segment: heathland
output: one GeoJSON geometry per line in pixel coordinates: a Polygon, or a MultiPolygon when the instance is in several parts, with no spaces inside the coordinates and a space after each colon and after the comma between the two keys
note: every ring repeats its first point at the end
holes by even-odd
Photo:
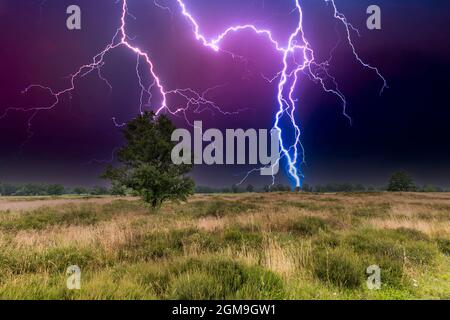
{"type": "Polygon", "coordinates": [[[200,195],[192,196],[187,203],[166,203],[158,212],[152,211],[137,199],[112,197],[0,198],[0,299],[13,299],[450,299],[450,193],[348,193],[330,194],[285,192],[200,195]],[[66,286],[66,269],[77,264],[81,270],[81,290],[68,290],[66,286]],[[367,286],[367,266],[378,265],[381,271],[381,290],[370,290],[367,286]]]}

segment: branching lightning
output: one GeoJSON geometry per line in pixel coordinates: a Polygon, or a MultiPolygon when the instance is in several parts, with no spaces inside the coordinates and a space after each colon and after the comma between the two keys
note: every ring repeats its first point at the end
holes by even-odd
{"type": "MultiPolygon", "coordinates": [[[[332,59],[332,53],[327,61],[320,62],[316,61],[314,51],[305,35],[303,23],[303,11],[299,0],[293,0],[295,6],[292,12],[298,16],[296,26],[289,36],[287,43],[283,44],[274,37],[271,30],[259,28],[252,24],[230,26],[217,36],[209,38],[202,33],[201,27],[194,16],[190,12],[185,0],[173,0],[191,28],[195,39],[205,47],[218,53],[234,54],[225,50],[221,47],[223,40],[231,34],[245,30],[254,32],[258,36],[265,38],[279,55],[282,68],[272,79],[262,75],[270,83],[278,80],[277,95],[278,109],[274,118],[274,128],[279,132],[280,148],[280,159],[284,158],[287,163],[287,170],[296,187],[300,188],[303,180],[302,166],[305,162],[305,152],[301,142],[301,129],[296,119],[296,104],[295,91],[299,83],[299,77],[301,73],[306,74],[314,81],[321,85],[325,92],[334,94],[341,102],[343,106],[343,115],[351,121],[350,116],[346,113],[347,102],[344,94],[340,91],[336,78],[331,75],[328,68],[332,59]],[[285,140],[287,128],[282,128],[281,121],[286,116],[289,120],[290,129],[294,132],[294,142],[288,144],[285,140]]],[[[36,84],[31,85],[25,89],[23,94],[35,89],[47,92],[53,99],[53,103],[47,106],[29,108],[17,107],[6,108],[0,119],[5,118],[10,112],[17,111],[30,113],[28,120],[28,140],[33,136],[32,125],[33,120],[39,112],[51,110],[61,102],[62,97],[66,95],[70,96],[76,88],[76,82],[92,72],[97,72],[99,78],[112,90],[112,86],[102,74],[101,70],[105,63],[105,56],[113,50],[120,47],[128,49],[136,55],[136,74],[140,89],[140,101],[139,112],[144,112],[144,107],[151,107],[154,88],[160,97],[161,101],[155,109],[156,115],[164,111],[173,114],[183,113],[187,123],[186,111],[193,106],[195,112],[202,112],[205,108],[225,114],[235,114],[224,111],[214,102],[206,98],[209,91],[218,89],[222,86],[216,86],[199,93],[190,88],[167,89],[164,85],[162,78],[158,75],[150,54],[144,51],[132,43],[132,39],[127,33],[127,17],[136,18],[129,13],[128,6],[129,0],[122,0],[120,22],[113,37],[103,50],[95,55],[90,63],[83,65],[74,73],[69,76],[69,84],[64,90],[56,91],[49,87],[36,84]],[[187,102],[184,106],[173,109],[168,104],[170,96],[178,96],[187,102]],[[144,84],[141,71],[144,65],[153,82],[148,87],[144,84]]],[[[358,31],[337,8],[335,0],[323,0],[327,4],[331,4],[333,17],[342,24],[345,30],[347,43],[350,47],[356,60],[364,67],[375,72],[383,82],[381,93],[387,88],[387,81],[382,75],[379,69],[365,62],[357,52],[352,37],[353,33],[359,35],[358,31]]],[[[157,1],[153,0],[155,6],[169,12],[173,15],[172,9],[168,6],[157,1]]],[[[119,127],[123,125],[113,118],[113,124],[119,127]]],[[[251,170],[241,182],[242,182],[255,170],[251,170]]]]}

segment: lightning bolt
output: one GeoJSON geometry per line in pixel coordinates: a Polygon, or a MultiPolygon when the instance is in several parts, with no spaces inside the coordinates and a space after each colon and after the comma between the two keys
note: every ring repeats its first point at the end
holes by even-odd
{"type": "MultiPolygon", "coordinates": [[[[294,0],[294,8],[292,12],[298,16],[295,29],[291,33],[286,44],[281,44],[273,35],[271,30],[259,28],[252,24],[230,26],[217,36],[209,38],[202,33],[200,25],[191,13],[183,0],[175,0],[183,16],[191,27],[195,39],[205,47],[217,53],[234,54],[225,50],[221,47],[222,41],[231,34],[245,30],[254,32],[257,36],[264,37],[273,47],[278,54],[283,68],[271,79],[261,76],[271,83],[278,78],[277,93],[278,110],[275,115],[273,128],[279,132],[280,152],[280,158],[286,159],[287,165],[287,171],[296,188],[301,188],[303,179],[302,166],[305,162],[305,151],[301,141],[301,128],[295,118],[296,108],[295,90],[298,86],[300,73],[306,74],[314,81],[320,84],[325,92],[333,94],[343,103],[343,115],[351,121],[351,117],[346,113],[347,102],[344,94],[340,91],[336,78],[331,75],[328,69],[332,59],[332,52],[328,60],[321,62],[316,61],[314,51],[306,37],[303,24],[303,12],[299,0],[294,0]],[[286,116],[294,133],[294,142],[290,143],[285,142],[285,132],[287,128],[282,128],[281,124],[282,118],[286,116]],[[330,81],[332,86],[327,85],[330,81]]],[[[69,86],[62,90],[56,91],[49,87],[36,84],[30,85],[22,93],[37,89],[47,92],[54,99],[53,103],[47,106],[29,108],[17,107],[6,108],[0,119],[5,118],[10,112],[17,111],[26,112],[31,114],[28,120],[28,140],[33,136],[32,122],[39,112],[51,110],[59,104],[63,96],[72,94],[76,87],[76,82],[91,73],[96,71],[100,79],[111,89],[111,85],[101,72],[101,68],[105,65],[104,58],[109,52],[120,47],[124,47],[136,55],[136,74],[141,91],[139,111],[144,113],[144,107],[150,106],[153,96],[152,91],[155,87],[162,101],[156,109],[156,115],[166,111],[174,115],[182,113],[189,124],[185,111],[194,106],[194,112],[201,112],[207,108],[227,115],[236,113],[225,112],[214,102],[207,98],[207,93],[222,86],[216,86],[199,93],[190,88],[168,90],[164,86],[163,82],[156,72],[155,67],[150,55],[132,43],[132,39],[127,33],[127,17],[136,18],[129,13],[128,6],[128,0],[122,0],[120,23],[110,43],[101,51],[93,57],[91,62],[82,66],[74,73],[69,76],[69,86]],[[172,110],[168,104],[169,97],[177,95],[186,101],[186,105],[172,110]],[[143,64],[153,81],[149,86],[145,86],[141,73],[143,64]]],[[[386,79],[382,75],[379,69],[365,62],[358,54],[352,38],[353,32],[359,36],[359,32],[338,9],[334,0],[323,0],[327,5],[331,4],[333,17],[343,25],[347,42],[350,47],[355,58],[362,66],[375,72],[383,82],[380,94],[388,87],[386,79]]],[[[169,12],[173,15],[171,8],[161,4],[157,0],[153,0],[155,6],[169,12]]],[[[113,118],[113,124],[119,127],[123,125],[113,118]]],[[[252,169],[241,182],[245,182],[252,169]]]]}
{"type": "MultiPolygon", "coordinates": [[[[76,89],[76,82],[93,72],[97,72],[100,79],[112,90],[112,86],[108,81],[101,73],[101,69],[105,64],[104,59],[107,54],[120,47],[126,48],[136,55],[136,74],[141,90],[139,111],[143,113],[143,108],[149,104],[152,97],[151,89],[155,87],[162,100],[156,111],[157,115],[164,111],[168,111],[172,114],[184,113],[186,118],[186,111],[193,106],[205,106],[221,112],[222,114],[229,115],[237,114],[240,110],[233,112],[228,112],[222,111],[216,103],[206,98],[207,93],[217,87],[210,88],[202,93],[198,93],[194,90],[189,88],[166,90],[158,74],[156,73],[154,64],[149,54],[132,44],[132,39],[127,35],[126,24],[127,16],[136,18],[129,13],[128,6],[128,0],[123,0],[121,5],[122,11],[120,19],[120,24],[111,40],[104,49],[95,55],[90,63],[80,66],[76,72],[68,76],[69,82],[69,86],[62,90],[56,91],[50,87],[37,84],[32,84],[22,91],[23,95],[33,90],[38,89],[48,93],[53,99],[53,103],[47,106],[27,108],[21,107],[9,107],[0,115],[0,119],[4,119],[9,113],[15,111],[31,113],[27,122],[28,126],[27,130],[28,134],[27,138],[24,144],[33,136],[32,126],[32,122],[39,112],[51,110],[58,106],[63,96],[67,95],[71,96],[72,92],[76,89]],[[182,97],[186,102],[186,106],[171,110],[168,106],[167,101],[169,97],[175,95],[182,97]],[[141,75],[141,64],[145,64],[147,70],[153,80],[149,87],[145,87],[141,75]],[[147,94],[148,98],[146,103],[144,103],[144,95],[147,94]]],[[[122,126],[113,118],[113,123],[117,126],[122,126]]],[[[167,9],[156,2],[154,3],[157,7],[167,9]]]]}

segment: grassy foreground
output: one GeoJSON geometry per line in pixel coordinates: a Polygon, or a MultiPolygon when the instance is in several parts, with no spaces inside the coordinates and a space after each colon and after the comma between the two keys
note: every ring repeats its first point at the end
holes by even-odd
{"type": "Polygon", "coordinates": [[[110,203],[80,202],[54,207],[45,207],[19,211],[9,210],[0,212],[0,299],[450,299],[450,194],[395,194],[377,193],[355,194],[319,194],[271,193],[266,194],[212,195],[197,195],[187,203],[165,205],[159,213],[150,213],[142,203],[133,199],[114,200],[110,203]],[[71,265],[79,265],[82,271],[81,290],[70,291],[66,287],[66,269],[71,265]],[[382,290],[368,290],[366,283],[366,267],[375,264],[381,267],[382,290]]]}

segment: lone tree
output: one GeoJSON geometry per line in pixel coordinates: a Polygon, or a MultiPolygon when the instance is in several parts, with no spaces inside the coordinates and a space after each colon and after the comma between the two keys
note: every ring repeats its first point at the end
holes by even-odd
{"type": "Polygon", "coordinates": [[[395,172],[390,178],[388,187],[388,191],[399,192],[401,192],[416,191],[416,187],[414,182],[412,178],[408,173],[403,171],[398,171],[400,172],[395,172]]]}
{"type": "Polygon", "coordinates": [[[121,185],[132,190],[154,208],[159,208],[165,200],[186,200],[188,195],[194,194],[194,183],[192,179],[184,176],[192,169],[192,165],[175,165],[171,159],[171,152],[175,145],[171,140],[171,135],[176,128],[166,116],[162,115],[157,117],[154,112],[146,112],[129,122],[124,129],[123,133],[126,140],[126,145],[118,151],[118,159],[122,166],[115,168],[109,166],[102,177],[112,180],[113,185],[121,185]]]}

